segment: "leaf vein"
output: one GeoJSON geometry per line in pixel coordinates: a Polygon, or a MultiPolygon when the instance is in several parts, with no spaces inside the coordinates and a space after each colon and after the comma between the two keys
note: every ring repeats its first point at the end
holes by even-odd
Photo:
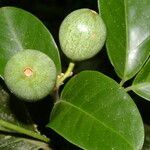
{"type": "Polygon", "coordinates": [[[57,104],[60,103],[64,103],[78,110],[80,110],[80,112],[81,112],[88,116],[97,122],[99,123],[97,124],[99,124],[110,130],[115,133],[115,134],[120,136],[129,146],[133,149],[133,148],[132,144],[128,141],[127,140],[127,139],[113,129],[111,128],[107,125],[99,120],[94,116],[93,116],[87,112],[76,106],[69,102],[63,100],[59,100],[61,101],[57,102],[57,104]]]}

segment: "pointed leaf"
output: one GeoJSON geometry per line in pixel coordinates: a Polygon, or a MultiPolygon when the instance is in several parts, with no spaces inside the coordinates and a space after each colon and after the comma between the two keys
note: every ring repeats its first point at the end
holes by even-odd
{"type": "Polygon", "coordinates": [[[107,43],[106,41],[108,54],[112,64],[114,67],[118,75],[125,81],[133,77],[141,68],[150,54],[150,5],[149,0],[107,0],[109,1],[103,0],[98,0],[99,2],[99,8],[102,14],[102,16],[106,24],[107,28],[108,35],[107,36],[107,43]]]}
{"type": "Polygon", "coordinates": [[[141,117],[137,108],[133,101],[127,93],[116,82],[104,75],[100,73],[92,71],[84,71],[74,77],[68,82],[63,91],[60,100],[56,103],[52,112],[50,123],[47,125],[61,135],[69,141],[80,147],[84,149],[93,150],[107,150],[112,149],[125,150],[134,150],[141,149],[142,145],[143,145],[144,133],[141,117]]]}
{"type": "Polygon", "coordinates": [[[28,49],[34,49],[39,50],[43,52],[49,56],[54,62],[56,66],[58,73],[60,73],[61,69],[60,60],[59,56],[58,49],[51,35],[44,25],[36,17],[29,13],[23,10],[17,8],[11,7],[3,7],[1,8],[0,9],[0,76],[4,77],[3,76],[4,68],[8,60],[16,53],[21,50],[28,49]]]}
{"type": "Polygon", "coordinates": [[[149,60],[144,67],[139,73],[136,77],[134,81],[132,86],[131,87],[131,88],[135,93],[144,98],[150,101],[150,58],[149,60]]]}

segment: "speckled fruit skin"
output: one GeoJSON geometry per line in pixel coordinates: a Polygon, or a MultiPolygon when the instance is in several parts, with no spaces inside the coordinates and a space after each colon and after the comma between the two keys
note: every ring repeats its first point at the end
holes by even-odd
{"type": "Polygon", "coordinates": [[[20,98],[30,102],[36,101],[41,99],[48,95],[54,87],[56,79],[56,68],[54,62],[45,54],[39,51],[35,50],[25,50],[19,52],[12,57],[7,63],[4,72],[4,79],[6,84],[12,93],[13,93],[20,98]]]}
{"type": "Polygon", "coordinates": [[[62,23],[60,27],[59,34],[59,39],[62,50],[67,57],[74,61],[79,61],[87,59],[92,57],[98,53],[100,51],[104,44],[106,37],[106,27],[102,19],[99,14],[98,15],[95,11],[88,9],[84,8],[86,9],[81,9],[74,11],[67,16],[62,23]]]}

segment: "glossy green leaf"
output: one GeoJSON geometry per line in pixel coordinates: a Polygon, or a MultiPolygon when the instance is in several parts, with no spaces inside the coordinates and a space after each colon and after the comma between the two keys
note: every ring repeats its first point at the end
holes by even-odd
{"type": "Polygon", "coordinates": [[[14,137],[10,135],[5,135],[4,133],[0,133],[0,150],[37,150],[41,149],[44,150],[51,150],[51,148],[49,148],[48,144],[38,141],[36,141],[32,139],[28,139],[24,138],[14,137]]]}
{"type": "MultiPolygon", "coordinates": [[[[34,127],[33,123],[27,110],[23,102],[24,101],[17,100],[17,98],[12,95],[9,94],[5,89],[0,86],[0,119],[4,120],[17,125],[24,128],[31,130],[35,130],[34,127]]],[[[4,128],[0,126],[0,130],[4,130],[6,129],[2,129],[4,128]]]]}
{"type": "Polygon", "coordinates": [[[131,88],[135,93],[144,98],[150,101],[150,58],[149,60],[143,68],[136,77],[134,81],[132,86],[131,87],[131,88]]]}
{"type": "Polygon", "coordinates": [[[150,1],[148,0],[107,0],[109,1],[103,0],[98,0],[99,2],[99,9],[106,24],[107,28],[107,51],[112,64],[114,67],[117,73],[122,79],[124,81],[125,81],[133,77],[141,68],[150,54],[150,1]]]}
{"type": "Polygon", "coordinates": [[[43,52],[49,56],[54,62],[56,66],[58,73],[62,72],[61,71],[61,68],[59,55],[57,47],[51,35],[44,25],[36,17],[29,13],[23,10],[17,8],[11,7],[3,7],[1,8],[0,9],[0,75],[3,77],[4,68],[8,60],[18,51],[26,49],[34,49],[39,50],[43,52]]]}
{"type": "Polygon", "coordinates": [[[112,149],[121,150],[136,150],[141,149],[142,145],[143,145],[144,133],[143,125],[141,117],[137,108],[130,96],[125,92],[123,88],[118,85],[115,81],[100,73],[92,71],[84,71],[74,77],[68,82],[63,91],[59,101],[55,103],[55,105],[52,111],[50,123],[47,125],[61,135],[69,141],[82,148],[88,150],[108,150],[112,149]]]}

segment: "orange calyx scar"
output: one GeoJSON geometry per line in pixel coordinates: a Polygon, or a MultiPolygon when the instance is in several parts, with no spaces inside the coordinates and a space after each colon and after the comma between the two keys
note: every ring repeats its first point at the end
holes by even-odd
{"type": "Polygon", "coordinates": [[[26,77],[31,77],[33,74],[33,70],[29,67],[28,67],[24,69],[24,73],[26,77]]]}

